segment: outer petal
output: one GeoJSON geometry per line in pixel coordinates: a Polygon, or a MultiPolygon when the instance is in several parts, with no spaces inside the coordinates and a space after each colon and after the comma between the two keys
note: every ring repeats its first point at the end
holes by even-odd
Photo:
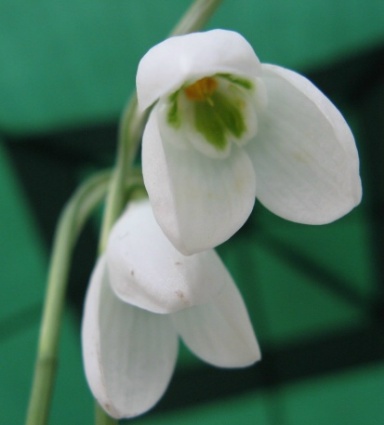
{"type": "Polygon", "coordinates": [[[187,309],[172,315],[174,325],[188,347],[198,356],[208,363],[221,367],[246,367],[261,359],[260,351],[242,298],[234,283],[229,279],[227,284],[220,294],[209,303],[187,309]]]}
{"type": "Polygon", "coordinates": [[[82,335],[83,357],[87,379],[93,394],[103,408],[114,418],[132,417],[143,413],[152,407],[160,399],[168,385],[174,368],[177,352],[177,337],[168,316],[159,316],[136,308],[124,303],[115,297],[108,284],[104,257],[98,263],[92,276],[87,295],[82,327],[82,335]]]}
{"type": "Polygon", "coordinates": [[[156,313],[167,313],[198,304],[206,302],[221,289],[228,276],[228,272],[216,253],[212,250],[186,257],[176,250],[165,236],[154,218],[149,201],[146,200],[132,204],[114,227],[109,238],[106,254],[111,285],[117,295],[126,302],[156,313]]]}
{"type": "Polygon", "coordinates": [[[257,197],[266,207],[281,217],[297,222],[309,224],[322,224],[330,222],[344,215],[360,202],[361,196],[358,156],[352,133],[339,111],[335,107],[323,94],[306,79],[298,74],[280,67],[271,65],[262,65],[263,77],[268,93],[268,105],[261,115],[259,121],[259,131],[255,139],[248,144],[246,148],[253,161],[258,182],[257,197]]]}
{"type": "MultiPolygon", "coordinates": [[[[144,182],[157,220],[163,231],[178,250],[187,255],[217,246],[232,236],[244,223],[250,215],[255,201],[256,183],[252,164],[245,152],[236,146],[232,146],[232,151],[228,158],[219,160],[206,157],[194,149],[179,149],[161,138],[158,125],[157,106],[151,114],[144,132],[142,157],[144,182]]],[[[179,137],[184,137],[181,131],[179,137]]]]}
{"type": "Polygon", "coordinates": [[[260,63],[249,43],[238,33],[226,30],[213,30],[205,32],[189,34],[170,38],[153,47],[142,59],[139,64],[136,80],[139,106],[144,110],[160,97],[173,92],[188,81],[193,81],[203,77],[219,73],[229,73],[246,77],[255,77],[259,72],[260,63]]]}

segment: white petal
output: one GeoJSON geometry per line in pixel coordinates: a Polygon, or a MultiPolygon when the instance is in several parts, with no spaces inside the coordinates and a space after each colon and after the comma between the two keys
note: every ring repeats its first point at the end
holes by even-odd
{"type": "Polygon", "coordinates": [[[198,356],[208,363],[221,367],[246,367],[261,359],[259,347],[251,325],[247,311],[241,296],[236,286],[229,277],[227,284],[220,293],[209,303],[184,310],[172,315],[174,325],[188,347],[198,356]]]}
{"type": "Polygon", "coordinates": [[[138,98],[140,108],[144,110],[160,97],[175,91],[188,81],[192,82],[200,78],[218,73],[228,73],[245,77],[255,77],[259,72],[260,63],[249,43],[238,33],[225,30],[214,30],[206,32],[194,33],[170,38],[151,48],[141,60],[139,64],[136,81],[138,98]]]}
{"type": "Polygon", "coordinates": [[[127,210],[115,225],[110,235],[106,252],[108,269],[112,288],[121,299],[139,307],[157,313],[168,313],[194,305],[206,302],[221,289],[226,277],[226,270],[218,256],[212,249],[192,256],[183,256],[167,239],[154,218],[149,200],[139,202],[131,203],[127,210]]]}
{"type": "MultiPolygon", "coordinates": [[[[144,132],[142,157],[144,182],[154,211],[155,217],[164,232],[178,250],[185,254],[190,254],[214,247],[230,238],[244,223],[251,213],[255,199],[256,183],[252,164],[246,153],[234,145],[231,154],[227,159],[211,159],[193,149],[183,150],[174,148],[172,143],[161,139],[158,125],[157,106],[151,114],[144,132]]],[[[180,131],[180,137],[185,136],[180,131]]]]}
{"type": "Polygon", "coordinates": [[[274,65],[262,65],[263,77],[268,93],[268,105],[259,118],[259,133],[246,147],[254,164],[258,184],[257,197],[266,207],[281,217],[297,222],[309,224],[322,224],[330,222],[344,215],[361,201],[361,187],[358,156],[353,136],[343,117],[333,104],[308,80],[296,73],[274,65]]]}
{"type": "Polygon", "coordinates": [[[175,365],[177,353],[177,336],[168,316],[159,316],[134,307],[124,303],[115,297],[108,285],[104,257],[98,263],[92,276],[86,299],[82,328],[82,341],[84,365],[87,379],[93,394],[103,408],[114,418],[133,417],[145,412],[155,405],[162,396],[168,385],[175,365]]]}

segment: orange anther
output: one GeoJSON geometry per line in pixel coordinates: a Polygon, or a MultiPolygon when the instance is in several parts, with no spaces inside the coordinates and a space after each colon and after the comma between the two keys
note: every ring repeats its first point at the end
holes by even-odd
{"type": "Polygon", "coordinates": [[[205,77],[184,88],[184,91],[188,99],[195,101],[201,101],[205,100],[216,90],[217,86],[217,81],[212,77],[205,77]]]}

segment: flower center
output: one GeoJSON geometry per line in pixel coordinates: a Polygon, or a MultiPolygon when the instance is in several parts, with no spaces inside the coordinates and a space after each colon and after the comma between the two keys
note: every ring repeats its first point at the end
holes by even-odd
{"type": "Polygon", "coordinates": [[[199,80],[194,83],[184,88],[184,91],[188,99],[194,101],[205,101],[214,93],[217,88],[218,84],[216,80],[212,77],[205,77],[199,80]]]}
{"type": "Polygon", "coordinates": [[[255,132],[255,126],[249,119],[249,112],[252,107],[251,102],[252,91],[254,87],[253,82],[230,74],[215,74],[217,75],[204,77],[188,85],[182,87],[168,97],[167,122],[175,129],[183,129],[193,146],[202,153],[214,158],[224,158],[229,154],[231,142],[235,142],[239,145],[244,145],[255,132]]]}

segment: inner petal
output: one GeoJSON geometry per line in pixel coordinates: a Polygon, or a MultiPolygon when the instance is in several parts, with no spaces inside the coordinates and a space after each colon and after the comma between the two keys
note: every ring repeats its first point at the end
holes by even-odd
{"type": "Polygon", "coordinates": [[[168,98],[167,117],[167,122],[177,132],[185,132],[186,137],[195,149],[206,156],[217,159],[227,158],[231,150],[232,141],[240,146],[244,145],[255,135],[257,128],[257,119],[255,111],[257,92],[255,85],[256,80],[250,80],[226,74],[215,74],[217,75],[204,77],[192,83],[181,88],[168,98]]]}

